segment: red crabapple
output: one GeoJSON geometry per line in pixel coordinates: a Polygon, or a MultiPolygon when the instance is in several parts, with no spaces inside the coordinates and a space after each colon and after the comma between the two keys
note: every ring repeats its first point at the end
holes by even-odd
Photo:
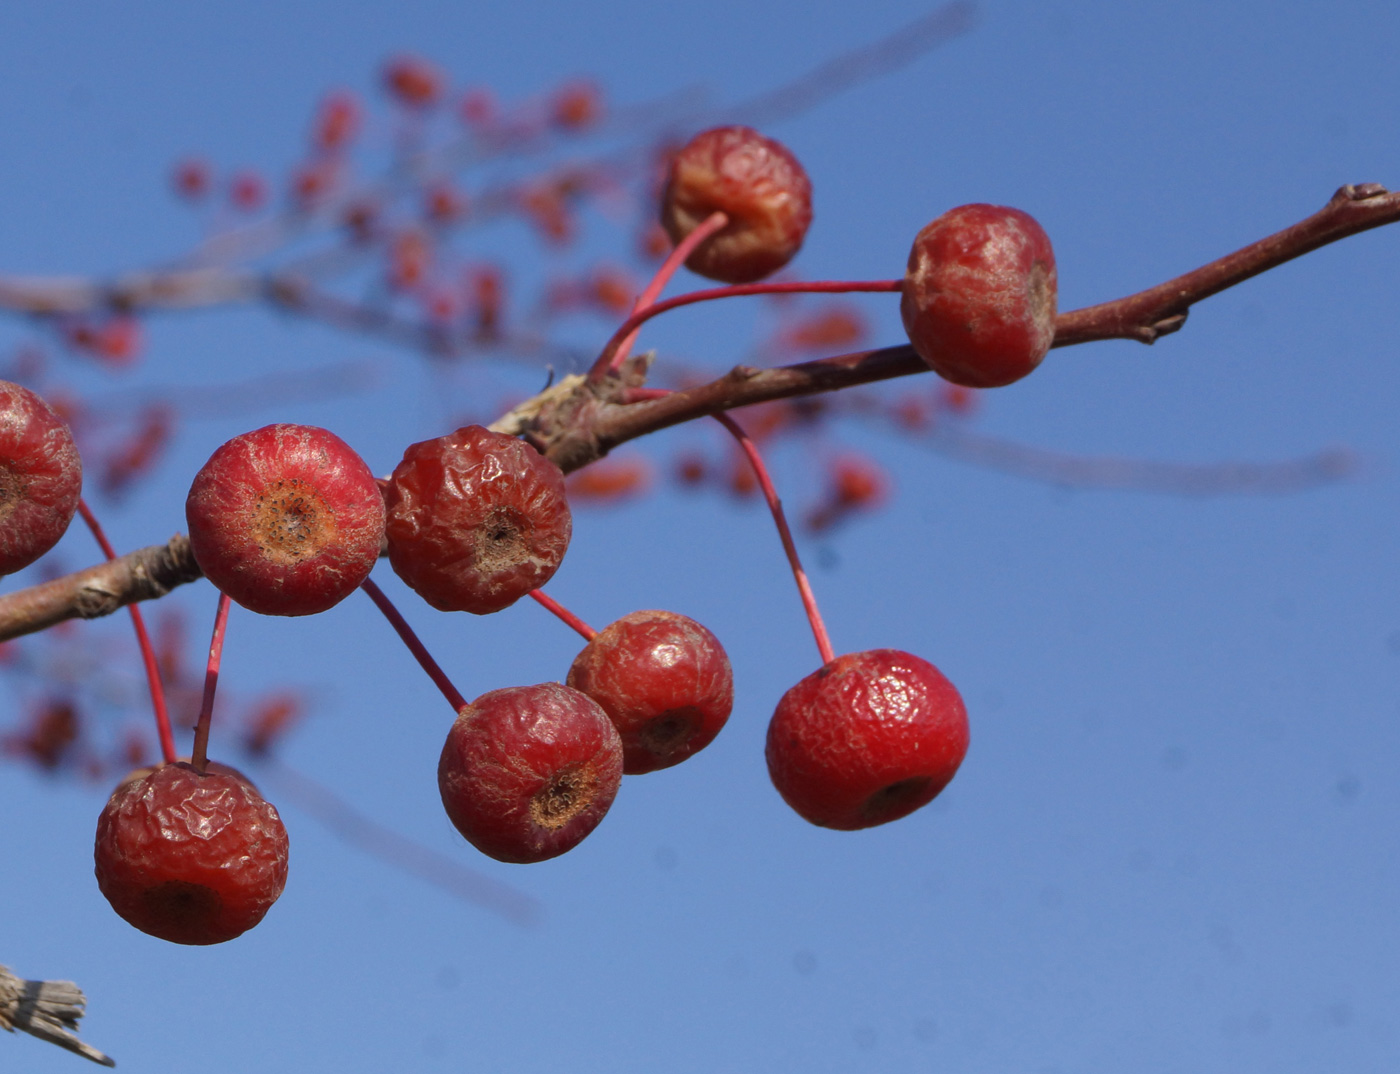
{"type": "Polygon", "coordinates": [[[12,382],[0,381],[0,575],[11,574],[29,565],[51,549],[64,534],[78,506],[82,482],[82,463],[67,425],[51,407],[35,393],[12,382]]]}
{"type": "Polygon", "coordinates": [[[99,887],[117,914],[142,932],[176,943],[205,946],[230,940],[258,924],[283,891],[287,875],[288,837],[276,809],[262,798],[250,781],[234,769],[211,763],[203,774],[189,763],[177,762],[134,773],[113,792],[99,818],[95,846],[95,870],[99,887]]]}
{"type": "Polygon", "coordinates": [[[549,859],[572,849],[596,827],[612,804],[622,777],[622,744],[617,732],[600,705],[579,691],[555,682],[532,686],[500,689],[484,694],[461,711],[448,734],[438,766],[439,789],[447,815],[463,836],[483,853],[503,862],[528,863],[549,859]]]}
{"type": "Polygon", "coordinates": [[[636,611],[606,626],[576,657],[566,682],[600,703],[622,738],[624,774],[639,774],[676,765],[708,745],[725,725],[733,705],[732,667],[723,648],[711,632],[690,618],[666,611],[636,611]]]}
{"type": "Polygon", "coordinates": [[[741,125],[705,130],[690,141],[673,159],[663,199],[661,221],[674,243],[679,241],[717,210],[730,217],[724,228],[701,243],[685,262],[688,268],[702,276],[732,284],[755,282],[785,266],[799,251],[812,218],[811,184],[801,164],[783,145],[741,125]]]}
{"type": "Polygon", "coordinates": [[[466,426],[448,435],[409,446],[386,487],[388,553],[393,570],[435,609],[486,614],[502,610],[554,575],[567,549],[573,528],[561,470],[522,440],[478,426],[466,426]]]}
{"type": "Polygon", "coordinates": [[[901,818],[931,801],[951,780],[965,756],[969,740],[966,711],[958,691],[931,663],[905,652],[885,649],[841,655],[791,688],[779,702],[767,732],[766,758],[772,782],[787,803],[806,820],[823,827],[852,831],[901,818]]]}
{"type": "Polygon", "coordinates": [[[363,460],[337,435],[316,426],[276,424],[234,438],[218,448],[194,479],[186,504],[191,550],[200,568],[213,584],[247,609],[265,614],[296,616],[324,612],[356,589],[368,576],[379,555],[384,535],[384,502],[377,483],[363,460]]]}
{"type": "Polygon", "coordinates": [[[915,351],[939,375],[956,384],[978,388],[1003,387],[1027,375],[1038,366],[1054,340],[1057,298],[1057,272],[1049,238],[1034,218],[1017,209],[973,203],[952,209],[923,228],[912,243],[900,306],[904,325],[915,351]]]}

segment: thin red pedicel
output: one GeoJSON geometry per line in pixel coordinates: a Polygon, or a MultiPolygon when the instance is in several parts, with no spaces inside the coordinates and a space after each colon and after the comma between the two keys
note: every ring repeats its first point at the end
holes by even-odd
{"type": "Polygon", "coordinates": [[[465,699],[431,655],[393,603],[371,579],[367,579],[360,585],[365,593],[371,598],[454,710],[459,713],[468,706],[465,699]]]}
{"type": "Polygon", "coordinates": [[[729,430],[747,456],[775,521],[823,662],[828,665],[835,656],[805,571],[802,566],[781,503],[756,446],[738,424],[726,413],[711,415],[729,430]]]}
{"type": "Polygon", "coordinates": [[[202,774],[207,769],[207,746],[224,642],[227,621],[231,599],[221,592],[211,641],[201,709],[196,727],[191,762],[202,774]]]}
{"type": "MultiPolygon", "coordinates": [[[[756,446],[739,425],[726,412],[712,415],[733,435],[748,458],[777,527],[824,664],[834,659],[834,653],[806,573],[801,564],[781,503],[756,446]]],[[[672,393],[665,389],[637,388],[627,392],[626,401],[637,402],[664,397],[672,393]]]]}
{"type": "MultiPolygon", "coordinates": [[[[679,269],[697,246],[711,235],[720,230],[729,222],[729,216],[717,210],[704,220],[678,243],[667,256],[633,306],[632,317],[654,305],[665,286],[679,269]]],[[[617,369],[629,356],[640,328],[634,330],[618,346],[610,364],[611,369],[617,369]]]]}
{"type": "MultiPolygon", "coordinates": [[[[175,762],[177,755],[165,695],[159,672],[158,663],[140,609],[133,603],[128,608],[136,635],[147,677],[163,758],[166,763],[175,762]]],[[[118,557],[95,516],[84,500],[79,499],[78,511],[99,545],[105,557],[110,561],[118,557]]]]}
{"type": "Polygon", "coordinates": [[[595,382],[602,379],[613,366],[621,344],[632,336],[640,325],[660,314],[683,306],[726,298],[768,294],[812,293],[896,293],[902,290],[903,280],[880,280],[876,281],[832,281],[759,283],[735,285],[691,292],[652,305],[629,316],[610,339],[589,371],[588,379],[595,382]]]}
{"type": "Polygon", "coordinates": [[[538,603],[547,609],[563,622],[578,633],[587,641],[591,641],[596,637],[598,632],[558,602],[546,594],[540,589],[531,590],[529,594],[538,603]]]}

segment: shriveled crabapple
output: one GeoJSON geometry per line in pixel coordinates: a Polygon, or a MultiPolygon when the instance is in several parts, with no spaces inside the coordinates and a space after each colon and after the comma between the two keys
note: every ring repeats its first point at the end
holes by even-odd
{"type": "Polygon", "coordinates": [[[82,463],[67,424],[39,395],[17,384],[0,380],[0,575],[7,575],[28,566],[52,548],[64,534],[77,509],[82,483],[82,463]]]}
{"type": "Polygon", "coordinates": [[[95,845],[95,870],[99,887],[118,915],[143,932],[174,943],[205,946],[230,940],[258,924],[283,891],[288,867],[288,836],[277,811],[241,772],[211,763],[203,773],[187,762],[177,762],[135,772],[116,788],[99,817],[95,845]]]}
{"type": "Polygon", "coordinates": [[[884,649],[841,655],[788,690],[779,702],[767,732],[766,755],[771,781],[787,803],[807,821],[823,827],[853,831],[901,818],[931,801],[950,782],[967,753],[969,733],[965,706],[956,689],[932,664],[905,651],[884,649]]]}
{"type": "Polygon", "coordinates": [[[662,201],[661,221],[673,242],[678,242],[717,210],[730,217],[726,225],[699,245],[685,262],[688,268],[705,277],[733,284],[754,282],[784,267],[800,249],[812,219],[811,185],[805,170],[787,148],[747,126],[713,127],[697,135],[673,157],[662,201]]]}
{"type": "Polygon", "coordinates": [[[445,436],[411,445],[386,486],[388,555],[394,571],[429,604],[440,610],[487,614],[501,610],[544,583],[555,573],[567,549],[573,528],[561,469],[522,440],[478,426],[467,426],[445,436]]]}
{"type": "Polygon", "coordinates": [[[243,606],[259,613],[294,616],[318,613],[335,605],[363,582],[379,556],[384,534],[384,504],[378,485],[363,460],[337,435],[316,426],[274,424],[236,437],[219,447],[194,479],[186,504],[191,550],[198,565],[213,584],[243,606]]]}
{"type": "Polygon", "coordinates": [[[733,705],[732,668],[723,647],[709,630],[688,617],[666,611],[647,610],[630,613],[601,630],[574,660],[566,683],[597,700],[622,736],[624,774],[640,774],[676,765],[708,745],[725,725],[733,705]]]}
{"type": "Polygon", "coordinates": [[[916,352],[937,374],[956,384],[978,388],[1002,387],[1026,376],[1040,364],[1054,340],[1057,305],[1057,272],[1049,237],[1032,217],[1018,209],[972,203],[948,211],[920,230],[911,249],[901,298],[902,321],[916,352]]]}
{"type": "Polygon", "coordinates": [[[500,689],[485,693],[461,711],[448,734],[438,766],[439,789],[447,815],[463,836],[483,853],[503,862],[529,863],[547,860],[571,849],[592,832],[612,805],[622,777],[622,743],[602,707],[582,692],[556,682],[532,686],[500,689]]]}

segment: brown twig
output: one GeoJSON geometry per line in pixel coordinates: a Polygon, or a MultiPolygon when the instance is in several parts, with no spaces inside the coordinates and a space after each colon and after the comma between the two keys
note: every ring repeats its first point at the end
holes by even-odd
{"type": "Polygon", "coordinates": [[[184,535],[176,535],[163,545],[149,546],[90,568],[0,597],[0,641],[44,630],[66,620],[77,618],[95,618],[108,615],[132,603],[163,596],[175,587],[193,581],[202,575],[190,552],[188,540],[184,535]]]}
{"type": "MultiPolygon", "coordinates": [[[[627,403],[627,392],[643,380],[650,359],[634,359],[596,385],[572,376],[512,411],[492,427],[527,436],[568,473],[599,459],[618,444],[679,424],[753,404],[833,391],[929,371],[910,346],[902,345],[769,369],[738,366],[715,381],[659,398],[627,403]]],[[[1149,343],[1181,327],[1192,304],[1331,242],[1400,220],[1400,196],[1375,183],[1340,187],[1323,209],[1294,225],[1170,281],[1122,299],[1062,314],[1057,321],[1055,347],[1119,338],[1149,343]]],[[[145,548],[113,561],[0,598],[0,641],[41,630],[68,619],[103,616],[135,601],[151,599],[201,576],[182,535],[164,545],[145,548]]],[[[4,306],[5,286],[0,283],[0,306],[4,306]]]]}
{"type": "Polygon", "coordinates": [[[1327,244],[1400,219],[1400,193],[1389,192],[1381,184],[1369,183],[1339,187],[1323,209],[1302,221],[1188,273],[1129,297],[1065,313],[1057,319],[1054,347],[1115,338],[1131,339],[1150,344],[1161,336],[1181,329],[1190,305],[1327,244]]]}

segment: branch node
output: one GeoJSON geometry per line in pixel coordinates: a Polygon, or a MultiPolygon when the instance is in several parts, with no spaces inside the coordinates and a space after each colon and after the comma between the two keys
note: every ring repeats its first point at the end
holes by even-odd
{"type": "Polygon", "coordinates": [[[1374,183],[1365,183],[1361,184],[1347,184],[1340,188],[1333,197],[1333,201],[1360,201],[1386,196],[1390,192],[1382,184],[1374,183]]]}

